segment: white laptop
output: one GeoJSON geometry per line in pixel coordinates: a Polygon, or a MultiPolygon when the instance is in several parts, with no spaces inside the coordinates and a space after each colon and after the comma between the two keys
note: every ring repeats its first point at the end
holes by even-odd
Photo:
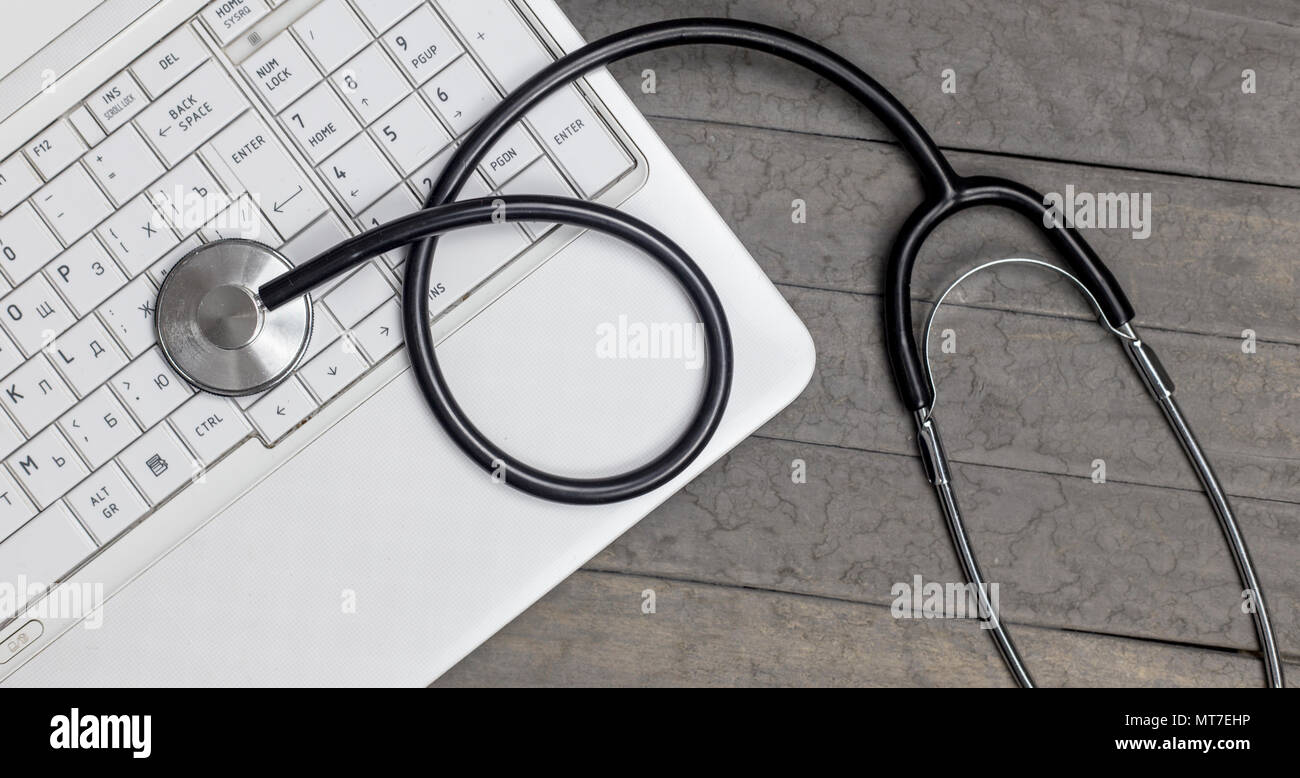
{"type": "MultiPolygon", "coordinates": [[[[610,76],[597,72],[535,111],[490,154],[464,195],[557,193],[614,204],[662,229],[694,256],[717,288],[733,330],[736,369],[727,413],[705,453],[671,484],[632,502],[580,508],[533,498],[498,482],[461,455],[430,415],[409,375],[399,316],[402,251],[379,258],[316,297],[310,356],[291,380],[261,396],[231,400],[196,392],[167,369],[156,344],[152,315],[157,286],[178,257],[203,242],[238,235],[255,237],[299,263],[350,234],[417,209],[457,139],[509,90],[582,39],[552,0],[66,0],[12,4],[0,33],[0,560],[0,683],[11,685],[427,685],[794,399],[810,379],[815,353],[806,329],[610,76]]],[[[621,472],[658,454],[687,424],[703,388],[702,343],[688,299],[651,259],[607,237],[541,224],[500,225],[462,232],[440,242],[431,292],[442,365],[462,405],[486,433],[526,461],[568,475],[621,472]]]]}

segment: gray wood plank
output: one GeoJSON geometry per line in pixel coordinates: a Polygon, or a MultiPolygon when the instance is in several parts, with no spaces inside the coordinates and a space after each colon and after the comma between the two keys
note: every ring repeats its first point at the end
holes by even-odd
{"type": "MultiPolygon", "coordinates": [[[[951,0],[807,0],[799,3],[746,0],[562,0],[560,4],[588,39],[639,24],[671,17],[721,15],[778,25],[817,40],[859,64],[899,97],[945,147],[1300,186],[1300,151],[1291,131],[1300,109],[1300,29],[1291,23],[1224,13],[1221,1],[1201,8],[1167,0],[1056,2],[1052,0],[964,3],[951,0]],[[1257,73],[1257,93],[1243,95],[1241,73],[1248,67],[1257,73]],[[941,73],[950,67],[957,75],[957,94],[942,92],[941,73]]],[[[883,128],[825,84],[767,56],[713,49],[659,51],[611,68],[645,112],[658,116],[701,119],[853,137],[886,138],[883,128]],[[648,67],[657,72],[657,92],[643,95],[641,72],[648,67]]]]}
{"type": "MultiPolygon", "coordinates": [[[[1041,190],[1063,192],[1068,184],[1080,191],[1152,192],[1152,227],[1149,238],[1135,240],[1130,229],[1085,230],[1086,236],[1132,298],[1139,324],[1240,338],[1247,328],[1262,340],[1300,344],[1296,248],[1300,243],[1300,191],[1036,161],[1012,162],[996,157],[959,153],[952,157],[963,169],[992,174],[1013,171],[1016,178],[1041,190]]],[[[863,293],[878,293],[883,286],[885,263],[896,232],[921,196],[901,149],[852,140],[675,120],[656,120],[656,129],[772,278],[780,282],[863,293]],[[807,223],[792,223],[792,202],[798,198],[807,204],[807,223]]],[[[987,259],[1020,255],[1055,256],[1038,228],[1020,217],[1001,210],[981,209],[960,214],[931,236],[914,272],[913,295],[931,301],[965,268],[987,259]]],[[[1050,286],[1048,274],[1014,269],[973,277],[959,297],[973,304],[1093,318],[1071,288],[1050,286]]]]}
{"type": "MultiPolygon", "coordinates": [[[[1095,459],[1104,459],[1110,481],[1200,489],[1176,442],[1109,332],[1089,322],[959,306],[944,310],[936,331],[953,330],[957,353],[942,354],[936,337],[934,363],[940,399],[936,413],[953,460],[1077,476],[1089,476],[1095,459]]],[[[1162,331],[1149,337],[1179,387],[1177,396],[1230,494],[1300,502],[1300,348],[1283,344],[1264,346],[1255,354],[1244,354],[1236,340],[1162,331]]],[[[879,298],[783,286],[783,292],[813,334],[819,353],[818,369],[804,394],[762,429],[773,437],[913,455],[911,420],[898,401],[882,345],[879,298]]],[[[929,306],[917,305],[913,313],[919,322],[929,306]]]]}
{"type": "MultiPolygon", "coordinates": [[[[970,621],[912,621],[892,619],[888,609],[798,596],[629,576],[580,571],[443,676],[434,686],[526,685],[875,686],[1007,686],[1011,682],[987,635],[970,621]],[[655,614],[641,613],[643,590],[655,590],[655,614]]],[[[1225,686],[1260,685],[1263,676],[1258,663],[1240,654],[1029,627],[1018,630],[1018,640],[1042,685],[1225,686]]]]}
{"type": "MultiPolygon", "coordinates": [[[[893,601],[892,586],[920,575],[925,581],[960,582],[961,573],[936,504],[917,460],[907,457],[753,437],[589,562],[590,569],[788,592],[885,606],[893,601]],[[796,458],[806,466],[806,482],[796,483],[790,475],[796,458]]],[[[1252,620],[1239,609],[1241,587],[1209,504],[1197,493],[963,464],[955,468],[958,490],[978,557],[990,581],[999,583],[1001,613],[1008,622],[1255,651],[1252,620]]],[[[1295,506],[1268,501],[1238,500],[1235,507],[1268,594],[1280,646],[1292,657],[1300,654],[1300,573],[1293,561],[1300,556],[1300,524],[1295,506]]]]}

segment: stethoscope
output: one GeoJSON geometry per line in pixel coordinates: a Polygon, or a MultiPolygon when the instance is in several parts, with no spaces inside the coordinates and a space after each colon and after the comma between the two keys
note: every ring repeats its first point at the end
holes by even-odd
{"type": "Polygon", "coordinates": [[[306,354],[313,324],[309,291],[379,254],[410,245],[402,294],[402,321],[413,374],[432,412],[463,452],[489,472],[507,472],[506,483],[539,498],[577,504],[600,504],[626,500],[654,490],[678,476],[704,449],[721,420],[730,390],[734,357],[727,319],[717,293],[696,264],[674,241],[645,222],[609,207],[573,199],[538,196],[508,196],[453,202],[487,150],[543,98],[595,69],[636,54],[678,45],[723,44],[766,52],[801,65],[841,87],[879,118],[905,149],[921,176],[925,201],[907,218],[892,247],[885,284],[885,340],[897,391],[914,418],[919,453],[942,510],[964,574],[979,599],[980,615],[1018,684],[1032,687],[1033,681],[991,601],[955,497],[948,460],[934,414],[936,394],[929,366],[928,337],[935,315],[953,288],[976,271],[1008,262],[1034,264],[1066,276],[1090,302],[1103,325],[1115,335],[1178,438],[1216,512],[1251,604],[1270,686],[1282,687],[1283,673],[1263,593],[1227,497],[1173,397],[1174,386],[1156,356],[1131,325],[1134,309],[1108,269],[1074,228],[1047,226],[1045,199],[1027,186],[1001,178],[959,176],[920,124],[899,101],[854,64],[818,44],[770,26],[723,19],[686,19],[640,26],[588,44],[540,71],[509,95],[461,141],[422,209],[345,241],[296,268],[271,248],[246,240],[216,241],[188,253],[167,275],[160,290],[155,320],[163,353],[179,374],[204,390],[230,396],[254,394],[274,387],[292,373],[306,354]],[[552,222],[598,231],[631,243],[664,266],[684,288],[702,321],[708,357],[702,400],[684,432],[655,459],[627,472],[599,478],[577,478],[549,473],[523,462],[487,438],[460,409],[440,369],[432,330],[428,290],[438,236],[447,231],[500,222],[552,222]],[[1036,260],[1014,258],[986,263],[964,274],[940,296],[927,321],[924,357],[917,345],[909,302],[912,270],[924,241],[939,224],[958,212],[978,206],[997,206],[1015,211],[1037,225],[1066,260],[1070,271],[1036,260]]]}

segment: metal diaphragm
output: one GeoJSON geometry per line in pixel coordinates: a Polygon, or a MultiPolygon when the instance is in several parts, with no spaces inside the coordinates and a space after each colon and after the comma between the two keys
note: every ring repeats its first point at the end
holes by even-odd
{"type": "Polygon", "coordinates": [[[241,239],[225,239],[206,244],[185,255],[167,274],[159,292],[155,317],[158,338],[165,358],[181,377],[203,390],[228,397],[260,393],[284,381],[302,361],[310,341],[313,317],[309,294],[271,311],[263,306],[257,292],[261,285],[291,269],[291,264],[279,252],[257,242],[241,239]]]}

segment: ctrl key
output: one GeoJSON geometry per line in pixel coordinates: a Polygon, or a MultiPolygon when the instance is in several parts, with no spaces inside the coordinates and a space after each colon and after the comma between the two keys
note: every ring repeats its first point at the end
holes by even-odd
{"type": "Polygon", "coordinates": [[[171,423],[203,464],[210,465],[249,436],[250,428],[237,406],[228,399],[207,393],[201,392],[170,416],[171,423]]]}
{"type": "Polygon", "coordinates": [[[128,481],[117,464],[111,462],[86,479],[67,496],[67,503],[101,544],[106,543],[143,516],[148,509],[143,499],[128,481]]]}

